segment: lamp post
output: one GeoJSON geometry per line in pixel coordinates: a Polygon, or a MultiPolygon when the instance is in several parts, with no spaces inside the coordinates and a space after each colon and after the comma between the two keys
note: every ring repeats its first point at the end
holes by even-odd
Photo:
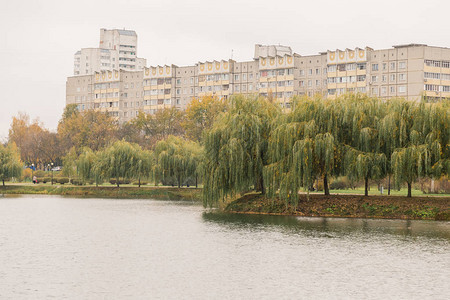
{"type": "Polygon", "coordinates": [[[33,177],[34,167],[34,163],[32,163],[31,167],[32,165],[31,171],[32,169],[32,174],[31,178],[33,183],[35,183],[33,177]]]}
{"type": "Polygon", "coordinates": [[[52,173],[51,181],[51,185],[53,185],[53,163],[51,163],[51,175],[52,173]]]}

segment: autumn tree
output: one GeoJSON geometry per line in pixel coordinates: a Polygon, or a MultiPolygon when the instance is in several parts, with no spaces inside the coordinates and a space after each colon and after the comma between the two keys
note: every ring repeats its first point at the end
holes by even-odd
{"type": "Polygon", "coordinates": [[[202,137],[203,132],[211,127],[215,119],[220,113],[225,111],[226,105],[225,101],[214,96],[204,96],[206,97],[196,98],[192,99],[190,103],[188,104],[184,121],[182,125],[186,132],[186,136],[191,139],[196,141],[200,141],[202,137]]]}
{"type": "Polygon", "coordinates": [[[181,125],[183,121],[184,117],[184,112],[179,110],[174,107],[157,110],[154,114],[148,114],[142,111],[139,112],[137,117],[130,121],[133,126],[143,133],[148,145],[154,145],[158,140],[166,139],[169,135],[180,136],[184,135],[184,131],[181,125]]]}
{"type": "Polygon", "coordinates": [[[94,151],[96,151],[104,147],[116,139],[117,129],[117,121],[107,113],[93,110],[90,110],[79,112],[74,105],[68,105],[65,109],[63,116],[58,125],[58,134],[65,152],[74,147],[77,149],[81,149],[86,146],[94,151]]]}

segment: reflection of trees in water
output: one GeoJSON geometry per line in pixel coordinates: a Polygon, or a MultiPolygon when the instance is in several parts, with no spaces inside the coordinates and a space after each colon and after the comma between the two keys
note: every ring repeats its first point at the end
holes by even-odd
{"type": "Polygon", "coordinates": [[[266,231],[269,230],[280,230],[288,234],[300,234],[333,237],[349,235],[368,234],[381,236],[386,234],[399,236],[437,238],[450,241],[450,222],[410,220],[370,219],[344,218],[323,218],[263,215],[256,215],[236,214],[217,212],[204,212],[202,217],[204,221],[218,224],[232,230],[239,230],[246,229],[266,231]]]}

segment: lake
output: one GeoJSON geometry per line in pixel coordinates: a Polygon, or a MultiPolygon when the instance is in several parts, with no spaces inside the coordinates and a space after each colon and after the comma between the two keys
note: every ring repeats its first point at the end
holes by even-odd
{"type": "Polygon", "coordinates": [[[67,197],[30,195],[31,196],[0,196],[0,299],[301,299],[448,299],[450,292],[450,222],[422,221],[309,218],[277,216],[236,215],[213,212],[189,201],[171,201],[71,198],[67,197]]]}

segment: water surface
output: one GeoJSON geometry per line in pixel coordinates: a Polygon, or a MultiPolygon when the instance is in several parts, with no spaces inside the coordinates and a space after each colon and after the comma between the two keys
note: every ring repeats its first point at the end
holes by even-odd
{"type": "Polygon", "coordinates": [[[450,222],[309,218],[222,214],[205,211],[202,207],[187,201],[179,202],[144,200],[85,199],[35,195],[29,196],[0,198],[0,299],[40,299],[45,298],[66,299],[299,299],[447,299],[450,294],[450,222]]]}

